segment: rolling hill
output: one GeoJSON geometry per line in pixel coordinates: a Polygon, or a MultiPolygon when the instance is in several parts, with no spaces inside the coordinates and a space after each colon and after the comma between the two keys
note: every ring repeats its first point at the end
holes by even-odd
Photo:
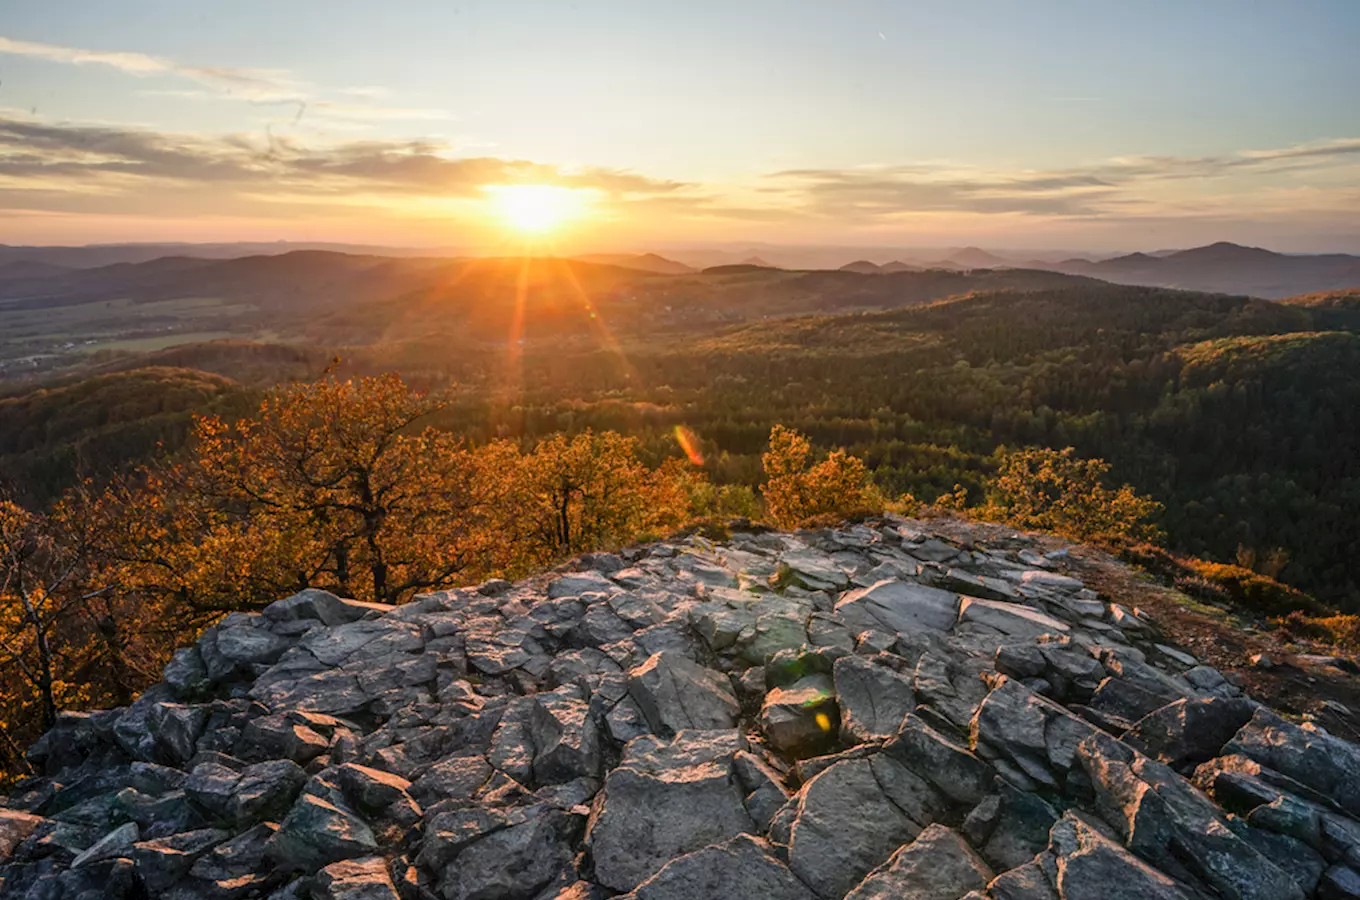
{"type": "Polygon", "coordinates": [[[1291,255],[1224,242],[1203,247],[1157,255],[1137,253],[1098,262],[1072,260],[1052,267],[1060,271],[1087,275],[1116,283],[1147,285],[1213,292],[1242,294],[1277,299],[1293,295],[1360,287],[1360,257],[1345,254],[1291,255]]]}

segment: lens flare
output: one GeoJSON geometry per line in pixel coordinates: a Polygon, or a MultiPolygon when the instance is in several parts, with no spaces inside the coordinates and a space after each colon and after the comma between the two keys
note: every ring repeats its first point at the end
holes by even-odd
{"type": "Polygon", "coordinates": [[[674,431],[677,442],[691,463],[696,466],[704,466],[704,458],[701,452],[698,436],[685,425],[676,425],[674,431]]]}

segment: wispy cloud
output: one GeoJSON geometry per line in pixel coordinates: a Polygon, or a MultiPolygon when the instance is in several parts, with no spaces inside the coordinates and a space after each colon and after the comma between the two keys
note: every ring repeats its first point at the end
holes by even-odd
{"type": "Polygon", "coordinates": [[[200,87],[193,90],[158,90],[145,92],[179,99],[214,100],[226,97],[258,104],[291,106],[296,112],[294,119],[305,115],[340,123],[410,120],[434,121],[453,118],[445,110],[399,106],[382,102],[387,95],[385,89],[369,87],[341,87],[331,92],[346,99],[338,100],[326,98],[326,93],[283,70],[188,64],[170,59],[138,52],[95,50],[0,37],[0,53],[77,66],[105,66],[134,77],[167,76],[191,81],[200,87]]]}
{"type": "Polygon", "coordinates": [[[250,98],[290,99],[302,97],[302,87],[290,79],[285,71],[217,66],[188,65],[164,58],[137,52],[93,50],[31,41],[16,40],[0,36],[0,53],[39,59],[51,62],[82,66],[106,66],[133,76],[171,75],[185,78],[216,89],[250,98]]]}
{"type": "MultiPolygon", "coordinates": [[[[1146,156],[1118,157],[1083,166],[1056,170],[1009,172],[957,166],[945,163],[780,171],[766,177],[765,189],[810,214],[860,221],[889,220],[922,213],[952,212],[1053,217],[1099,217],[1134,206],[1157,207],[1179,202],[1167,196],[1174,191],[1184,196],[1188,190],[1176,183],[1196,181],[1194,194],[1214,196],[1217,184],[1246,212],[1279,180],[1303,181],[1360,175],[1360,138],[1349,138],[1214,156],[1146,156]]],[[[1341,203],[1350,194],[1337,194],[1341,203]]]]}
{"type": "Polygon", "coordinates": [[[322,193],[358,190],[457,197],[476,196],[486,184],[536,182],[591,189],[613,197],[674,194],[688,187],[684,183],[601,167],[567,168],[532,161],[491,157],[458,157],[450,146],[438,141],[404,140],[356,141],[313,147],[294,138],[248,135],[209,137],[106,125],[44,122],[33,118],[0,114],[0,176],[14,182],[29,178],[50,182],[55,177],[88,182],[111,176],[152,181],[232,183],[287,183],[291,189],[322,193]]]}

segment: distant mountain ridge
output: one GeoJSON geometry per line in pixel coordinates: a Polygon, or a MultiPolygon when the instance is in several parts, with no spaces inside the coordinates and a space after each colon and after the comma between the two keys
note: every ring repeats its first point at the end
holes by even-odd
{"type": "Polygon", "coordinates": [[[1057,271],[1086,275],[1117,283],[1165,287],[1221,293],[1243,294],[1272,299],[1280,299],[1301,294],[1340,290],[1360,286],[1360,256],[1343,254],[1287,255],[1264,249],[1225,242],[1158,255],[1135,253],[1098,262],[1073,260],[1049,267],[1057,271]]]}
{"type": "Polygon", "coordinates": [[[654,253],[634,254],[616,254],[600,253],[574,256],[573,259],[584,262],[615,266],[660,274],[687,274],[698,271],[690,266],[654,253]]]}
{"type": "MultiPolygon", "coordinates": [[[[575,260],[667,275],[680,275],[734,265],[795,270],[839,270],[864,274],[897,273],[927,269],[974,270],[1014,268],[1044,270],[1092,277],[1111,282],[1255,296],[1271,299],[1360,287],[1360,256],[1347,254],[1286,254],[1224,241],[1204,246],[1178,250],[1161,249],[1093,259],[1078,255],[1059,260],[1052,254],[1037,253],[1027,256],[1021,251],[993,252],[974,245],[931,252],[864,248],[859,255],[848,255],[854,248],[834,248],[762,246],[738,252],[699,254],[681,252],[597,253],[576,255],[575,260]]],[[[0,299],[23,295],[25,286],[47,289],[63,281],[89,283],[81,273],[117,274],[116,266],[154,263],[166,272],[244,259],[300,259],[299,254],[328,254],[389,264],[394,270],[414,265],[449,264],[480,257],[443,248],[426,249],[319,243],[257,242],[209,244],[134,244],[57,247],[0,246],[0,299]]]]}

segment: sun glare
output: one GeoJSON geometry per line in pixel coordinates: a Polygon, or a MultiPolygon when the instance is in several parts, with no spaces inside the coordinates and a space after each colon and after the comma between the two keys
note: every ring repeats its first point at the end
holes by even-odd
{"type": "Polygon", "coordinates": [[[486,188],[496,212],[509,227],[521,233],[538,234],[553,231],[569,220],[579,217],[582,213],[584,204],[580,191],[549,185],[493,185],[486,188]]]}

